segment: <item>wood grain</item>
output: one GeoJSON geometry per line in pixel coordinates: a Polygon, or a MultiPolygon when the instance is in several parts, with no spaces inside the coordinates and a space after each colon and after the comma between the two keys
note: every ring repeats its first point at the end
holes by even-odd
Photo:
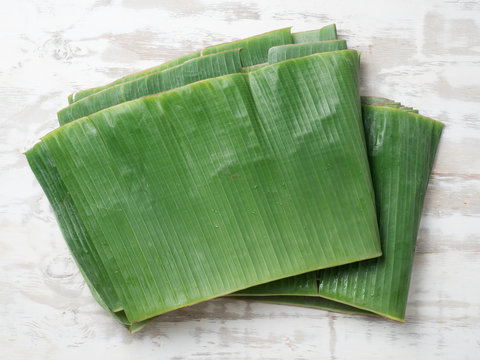
{"type": "Polygon", "coordinates": [[[352,0],[327,3],[315,1],[201,1],[171,0],[159,2],[151,0],[24,1],[0,2],[0,42],[3,50],[0,59],[0,267],[0,358],[18,359],[151,358],[182,359],[292,359],[410,358],[478,359],[480,355],[480,141],[480,3],[476,1],[415,1],[366,3],[352,0]],[[47,200],[29,169],[22,153],[43,135],[56,127],[56,112],[67,104],[66,96],[73,91],[109,82],[127,73],[146,68],[214,43],[229,41],[281,27],[293,26],[296,31],[311,29],[336,22],[340,37],[348,41],[349,47],[362,51],[362,93],[390,97],[446,124],[423,213],[405,324],[367,317],[340,315],[317,310],[223,299],[218,299],[162,316],[138,334],[131,336],[95,303],[67,250],[47,200]]]}

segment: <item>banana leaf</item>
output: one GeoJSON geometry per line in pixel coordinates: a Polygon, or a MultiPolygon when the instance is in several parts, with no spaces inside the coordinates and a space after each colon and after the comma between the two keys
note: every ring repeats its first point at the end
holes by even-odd
{"type": "MultiPolygon", "coordinates": [[[[270,63],[281,61],[289,58],[302,56],[321,51],[329,51],[328,43],[335,44],[336,47],[339,44],[345,48],[345,43],[340,41],[330,41],[332,42],[323,43],[303,44],[298,46],[294,45],[277,46],[270,49],[268,57],[270,63]]],[[[287,280],[282,280],[283,284],[280,286],[275,286],[277,292],[273,293],[286,294],[294,293],[300,290],[302,294],[317,295],[315,278],[312,282],[312,276],[306,281],[299,276],[297,276],[295,282],[291,283],[287,280]],[[308,283],[308,286],[303,285],[308,283]]],[[[384,98],[377,98],[369,97],[367,98],[363,98],[364,102],[371,104],[380,104],[391,107],[418,113],[418,110],[411,109],[384,98]]],[[[261,64],[257,65],[249,66],[248,70],[254,70],[265,66],[265,64],[261,64]]],[[[321,301],[323,305],[322,305],[325,309],[325,301],[328,305],[328,301],[321,299],[316,299],[317,301],[321,301]]],[[[272,288],[268,291],[272,292],[272,288]]]]}
{"type": "Polygon", "coordinates": [[[241,48],[245,50],[242,53],[242,62],[245,66],[249,66],[267,62],[268,56],[268,50],[270,47],[287,44],[317,41],[336,40],[337,38],[336,25],[332,24],[317,30],[308,31],[291,34],[291,28],[287,28],[276,30],[248,38],[228,43],[211,46],[203,50],[188,54],[160,65],[132,74],[126,76],[104,86],[97,87],[77,92],[68,96],[68,103],[71,104],[84,98],[115,85],[131,81],[144,76],[171,68],[181,64],[187,61],[204,55],[217,53],[223,51],[241,48]]]}
{"type": "Polygon", "coordinates": [[[406,110],[393,109],[388,107],[365,105],[362,109],[370,164],[376,197],[376,202],[384,254],[381,260],[358,263],[356,267],[340,267],[333,271],[320,272],[319,277],[319,295],[362,308],[399,321],[404,320],[407,299],[416,241],[425,195],[437,148],[444,124],[406,110]]]}
{"type": "MultiPolygon", "coordinates": [[[[315,296],[318,295],[317,286],[314,273],[307,275],[297,276],[295,281],[291,282],[287,279],[282,280],[277,282],[266,291],[267,285],[245,291],[242,293],[250,293],[262,295],[268,294],[274,294],[285,295],[298,293],[315,296]],[[308,280],[304,279],[308,276],[308,280]]],[[[296,45],[288,45],[272,47],[269,51],[268,56],[269,63],[273,63],[291,58],[308,55],[316,52],[333,50],[346,47],[345,41],[329,41],[327,42],[321,42],[296,45]]],[[[364,97],[363,100],[364,103],[380,105],[391,107],[418,113],[418,111],[411,108],[405,107],[400,104],[384,98],[364,97]]],[[[255,70],[266,65],[264,64],[250,66],[247,70],[255,70]]],[[[149,87],[151,94],[160,91],[154,87],[149,87]]],[[[316,300],[321,302],[323,307],[326,308],[324,300],[316,300]]],[[[102,101],[103,105],[108,103],[106,101],[102,101]]],[[[132,87],[138,89],[138,85],[132,87]]],[[[205,77],[210,76],[206,73],[205,77]]]]}
{"type": "Polygon", "coordinates": [[[417,234],[426,190],[435,155],[443,127],[441,123],[426,117],[416,114],[416,110],[406,107],[387,99],[363,97],[362,114],[364,124],[369,160],[376,197],[376,204],[383,254],[381,258],[319,271],[314,276],[307,274],[259,286],[239,292],[241,296],[251,294],[254,300],[301,305],[335,311],[340,311],[334,301],[371,312],[398,321],[404,321],[410,279],[417,234]],[[311,297],[307,302],[303,296],[311,297]],[[269,299],[270,294],[275,296],[269,299]],[[324,299],[334,300],[329,302],[324,299]]]}
{"type": "Polygon", "coordinates": [[[133,80],[109,87],[105,89],[80,100],[59,111],[57,114],[60,126],[72,121],[91,114],[106,108],[112,106],[144,96],[151,95],[162,92],[198,81],[210,78],[234,73],[238,73],[242,71],[242,65],[240,55],[240,49],[236,49],[205,56],[192,59],[174,67],[137,78],[133,80]]]}
{"type": "Polygon", "coordinates": [[[255,285],[318,269],[376,257],[381,254],[373,191],[365,148],[358,91],[358,53],[349,50],[314,55],[270,65],[253,72],[234,74],[201,81],[165,92],[116,105],[70,123],[48,134],[26,154],[32,169],[52,204],[66,240],[97,301],[132,331],[139,329],[151,318],[162,313],[255,285]]]}

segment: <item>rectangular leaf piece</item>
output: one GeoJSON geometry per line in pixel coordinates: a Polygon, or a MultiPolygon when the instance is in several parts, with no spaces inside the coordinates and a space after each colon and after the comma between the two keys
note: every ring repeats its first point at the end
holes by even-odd
{"type": "Polygon", "coordinates": [[[373,191],[364,140],[358,85],[359,56],[355,51],[345,50],[314,55],[270,65],[253,72],[228,75],[198,82],[166,92],[116,105],[70,123],[48,134],[26,154],[30,164],[51,202],[74,257],[105,307],[131,325],[168,311],[262,283],[319,269],[375,257],[381,254],[373,191]]]}

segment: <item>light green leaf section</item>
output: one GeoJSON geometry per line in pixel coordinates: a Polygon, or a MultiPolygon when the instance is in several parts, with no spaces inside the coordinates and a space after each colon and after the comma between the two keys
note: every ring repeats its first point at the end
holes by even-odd
{"type": "Polygon", "coordinates": [[[379,256],[380,248],[374,200],[365,148],[358,90],[358,53],[346,50],[309,56],[268,66],[252,72],[229,75],[202,81],[159,94],[119,104],[68,124],[47,135],[25,155],[51,202],[65,237],[96,298],[132,331],[142,326],[144,321],[159,314],[258,284],[314,270],[379,256]]]}
{"type": "Polygon", "coordinates": [[[314,30],[295,33],[292,34],[293,42],[294,44],[303,43],[323,41],[336,40],[337,38],[337,32],[335,23],[324,27],[320,29],[314,30]]]}

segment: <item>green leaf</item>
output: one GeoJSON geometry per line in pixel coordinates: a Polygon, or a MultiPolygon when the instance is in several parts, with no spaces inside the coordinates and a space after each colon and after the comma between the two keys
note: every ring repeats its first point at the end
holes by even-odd
{"type": "Polygon", "coordinates": [[[201,81],[163,93],[119,104],[70,123],[50,133],[25,154],[52,204],[63,232],[77,262],[104,305],[134,332],[136,324],[162,313],[258,284],[314,270],[379,256],[380,248],[374,202],[362,128],[358,88],[358,53],[346,50],[309,56],[268,66],[252,72],[236,74],[201,81]]]}
{"type": "Polygon", "coordinates": [[[203,50],[188,54],[168,62],[121,78],[107,85],[81,91],[74,93],[68,97],[68,103],[71,104],[84,98],[115,85],[131,81],[144,76],[171,68],[181,64],[187,61],[204,55],[217,53],[222,51],[243,48],[242,59],[243,66],[249,66],[267,62],[268,56],[268,50],[270,47],[287,44],[326,40],[337,40],[335,24],[316,30],[292,34],[289,28],[276,30],[248,38],[228,43],[211,46],[203,50]]]}
{"type": "MultiPolygon", "coordinates": [[[[399,321],[404,320],[409,284],[418,229],[426,190],[436,151],[444,124],[420,115],[390,100],[379,98],[363,98],[362,112],[371,172],[374,185],[383,256],[377,259],[319,271],[317,275],[318,293],[313,295],[311,289],[314,283],[311,276],[296,277],[258,286],[238,293],[240,295],[266,295],[271,294],[319,296],[372,312],[399,321]]],[[[312,300],[308,305],[333,310],[321,301],[316,302],[312,300]]],[[[299,304],[299,300],[294,296],[290,299],[292,304],[299,304]]],[[[281,302],[290,303],[287,298],[281,302]]]]}
{"type": "MultiPolygon", "coordinates": [[[[314,273],[304,275],[295,277],[293,281],[289,279],[283,279],[279,281],[239,292],[239,294],[257,294],[261,295],[270,294],[286,294],[291,295],[297,293],[308,295],[318,295],[317,286],[314,273]]],[[[285,60],[291,58],[298,57],[321,51],[327,51],[334,48],[341,46],[345,47],[345,43],[341,41],[332,41],[328,42],[321,42],[309,44],[291,45],[287,45],[274,47],[269,50],[269,63],[285,60]]],[[[362,103],[367,104],[378,105],[418,113],[418,111],[408,107],[405,107],[400,104],[384,98],[366,97],[362,97],[362,103]]],[[[293,38],[299,40],[308,40],[308,37],[301,38],[302,35],[315,36],[322,32],[325,28],[319,31],[307,32],[297,36],[293,35],[293,38]]],[[[324,299],[313,299],[309,302],[311,306],[316,301],[318,307],[326,308],[324,299]]],[[[254,70],[267,66],[264,64],[249,66],[248,71],[254,70]]],[[[390,310],[391,313],[402,313],[400,308],[395,310],[390,310]]],[[[408,286],[407,290],[402,292],[404,299],[403,304],[405,303],[408,286]]],[[[401,320],[404,316],[391,315],[401,320]]],[[[292,297],[291,301],[299,302],[292,297]]],[[[151,91],[155,91],[154,87],[150,87],[151,91]]],[[[389,317],[388,312],[382,314],[389,317]]],[[[439,138],[440,133],[436,134],[439,138]]],[[[397,256],[404,256],[400,254],[397,256]]],[[[403,307],[403,314],[405,310],[403,307]]]]}
{"type": "Polygon", "coordinates": [[[435,155],[443,127],[441,123],[414,113],[380,106],[364,105],[363,116],[370,164],[375,191],[377,208],[384,256],[377,261],[368,261],[319,273],[319,294],[325,297],[335,299],[379,314],[400,321],[404,320],[409,285],[417,235],[425,195],[435,155]]]}

